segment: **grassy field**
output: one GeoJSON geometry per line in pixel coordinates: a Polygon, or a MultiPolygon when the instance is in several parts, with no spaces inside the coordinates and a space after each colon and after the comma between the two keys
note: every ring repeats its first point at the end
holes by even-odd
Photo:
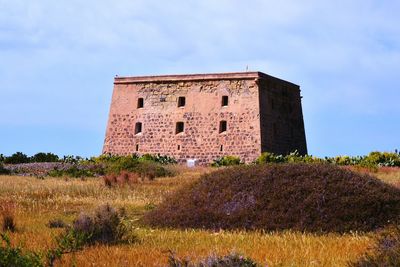
{"type": "MultiPolygon", "coordinates": [[[[42,251],[53,246],[54,238],[61,230],[48,228],[47,224],[49,220],[58,218],[70,223],[81,211],[89,212],[99,205],[108,203],[115,207],[124,207],[128,211],[128,216],[135,228],[135,232],[138,237],[138,242],[131,244],[114,245],[110,246],[100,245],[89,247],[80,252],[64,256],[62,262],[58,262],[58,266],[70,266],[74,264],[78,266],[166,266],[168,251],[174,251],[178,257],[187,257],[193,260],[202,258],[213,253],[222,255],[234,251],[252,258],[261,264],[271,266],[345,266],[347,262],[355,260],[368,249],[372,242],[371,235],[357,233],[341,235],[337,234],[319,235],[291,232],[270,233],[254,232],[229,232],[225,231],[215,232],[196,230],[180,230],[152,229],[141,225],[138,221],[145,211],[161,202],[165,196],[180,187],[195,180],[203,173],[211,169],[197,169],[185,171],[177,177],[169,178],[161,178],[154,181],[142,182],[131,187],[117,188],[107,188],[100,178],[77,179],[71,178],[47,178],[43,180],[32,177],[0,176],[0,205],[11,202],[15,204],[15,214],[18,231],[9,235],[14,243],[20,244],[25,249],[42,251]]],[[[387,182],[398,185],[400,181],[400,170],[379,172],[374,175],[387,182]]]]}

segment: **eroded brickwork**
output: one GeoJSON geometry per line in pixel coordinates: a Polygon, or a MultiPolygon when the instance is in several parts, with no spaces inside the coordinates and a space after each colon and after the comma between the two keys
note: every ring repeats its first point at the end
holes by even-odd
{"type": "MultiPolygon", "coordinates": [[[[265,148],[276,149],[266,144],[267,128],[260,120],[279,120],[281,116],[272,116],[267,112],[260,111],[260,107],[266,110],[267,101],[265,95],[260,89],[260,73],[240,73],[166,76],[129,77],[115,79],[114,88],[104,146],[103,153],[126,155],[134,153],[142,154],[146,153],[168,155],[184,162],[188,159],[197,159],[200,164],[206,164],[224,155],[236,155],[246,162],[250,162],[256,159],[265,148]],[[177,122],[183,122],[184,126],[183,132],[177,133],[177,122]],[[221,132],[221,121],[226,121],[226,131],[221,132]],[[184,106],[178,107],[179,97],[184,97],[184,106]],[[141,123],[140,132],[135,132],[136,123],[141,123]],[[143,98],[143,107],[138,106],[138,98],[143,98]],[[223,96],[228,97],[228,104],[224,107],[223,96]]],[[[278,146],[284,146],[285,142],[280,142],[278,146]]],[[[275,136],[275,141],[280,138],[275,136]]]]}

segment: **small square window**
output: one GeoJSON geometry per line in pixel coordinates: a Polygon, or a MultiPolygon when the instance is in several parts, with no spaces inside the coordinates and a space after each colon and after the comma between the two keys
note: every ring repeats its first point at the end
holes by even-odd
{"type": "Polygon", "coordinates": [[[222,96],[222,99],[221,106],[228,106],[228,96],[222,96]]]}
{"type": "Polygon", "coordinates": [[[176,125],[176,134],[183,133],[184,131],[184,122],[177,122],[176,125]]]}
{"type": "Polygon", "coordinates": [[[222,133],[227,131],[227,121],[220,121],[219,128],[219,133],[222,133]]]}
{"type": "Polygon", "coordinates": [[[144,99],[142,98],[138,98],[137,104],[137,108],[143,108],[144,106],[144,99]]]}
{"type": "Polygon", "coordinates": [[[185,101],[186,103],[185,98],[186,97],[178,97],[178,107],[184,107],[185,105],[185,101]]]}
{"type": "Polygon", "coordinates": [[[142,132],[142,123],[141,122],[137,122],[135,125],[135,134],[138,134],[142,132]]]}

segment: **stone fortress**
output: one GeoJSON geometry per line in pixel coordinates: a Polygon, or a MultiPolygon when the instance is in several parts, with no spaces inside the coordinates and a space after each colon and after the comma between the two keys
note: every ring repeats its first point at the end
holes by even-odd
{"type": "Polygon", "coordinates": [[[207,164],[218,158],[227,155],[239,156],[243,162],[253,162],[262,152],[266,151],[284,155],[297,149],[301,154],[306,154],[307,150],[299,86],[260,72],[239,72],[229,73],[127,77],[115,77],[112,99],[104,144],[103,152],[117,155],[144,154],[148,153],[172,156],[180,162],[185,162],[189,159],[195,159],[200,164],[207,164]]]}

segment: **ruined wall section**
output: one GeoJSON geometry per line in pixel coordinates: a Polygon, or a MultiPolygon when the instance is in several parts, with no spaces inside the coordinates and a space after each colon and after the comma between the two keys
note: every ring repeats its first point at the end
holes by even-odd
{"type": "Polygon", "coordinates": [[[142,154],[147,153],[169,155],[183,162],[187,159],[198,159],[201,164],[209,163],[213,160],[224,155],[236,155],[248,163],[254,160],[261,154],[261,146],[258,87],[254,79],[223,80],[142,82],[128,83],[115,83],[103,152],[112,154],[127,155],[134,153],[142,154]],[[175,128],[178,121],[184,122],[184,133],[175,134],[175,128]],[[227,121],[227,131],[219,134],[219,124],[221,120],[227,121]],[[134,134],[135,122],[142,122],[142,133],[134,134]],[[220,104],[223,95],[228,95],[228,106],[224,107],[220,104]],[[185,97],[185,107],[178,107],[177,103],[180,96],[185,97]],[[140,97],[144,99],[144,107],[137,109],[137,100],[140,97]]]}
{"type": "Polygon", "coordinates": [[[284,155],[296,150],[303,154],[307,154],[307,149],[303,118],[300,91],[299,86],[273,77],[268,77],[259,80],[260,94],[260,116],[262,147],[262,152],[266,151],[284,155]]]}

